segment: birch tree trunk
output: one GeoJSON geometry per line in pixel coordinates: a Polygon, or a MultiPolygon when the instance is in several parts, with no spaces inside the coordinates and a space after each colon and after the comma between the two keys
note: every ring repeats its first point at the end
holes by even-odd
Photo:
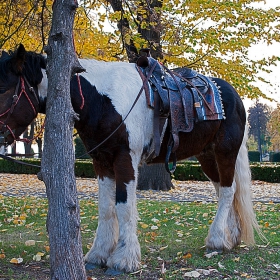
{"type": "Polygon", "coordinates": [[[75,13],[78,3],[74,0],[55,0],[53,6],[53,14],[52,25],[46,50],[48,57],[47,67],[48,83],[48,95],[46,112],[45,141],[42,160],[41,178],[45,184],[49,205],[47,221],[47,230],[49,235],[50,251],[51,280],[67,280],[86,279],[86,275],[83,261],[83,257],[80,228],[80,212],[77,194],[74,170],[74,151],[72,137],[74,122],[77,117],[72,107],[70,97],[70,80],[72,75],[83,70],[78,61],[75,53],[72,32],[75,13]]]}

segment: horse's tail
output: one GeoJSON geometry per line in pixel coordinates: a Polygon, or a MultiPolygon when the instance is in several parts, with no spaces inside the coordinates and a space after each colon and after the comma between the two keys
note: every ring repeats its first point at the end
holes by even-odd
{"type": "Polygon", "coordinates": [[[241,239],[247,244],[251,244],[251,245],[255,243],[254,234],[254,230],[256,230],[259,236],[264,240],[266,240],[258,224],[255,213],[253,207],[251,192],[251,174],[246,144],[248,137],[248,128],[246,124],[242,144],[240,148],[236,162],[235,169],[235,174],[236,190],[234,198],[234,206],[240,218],[241,234],[241,239]]]}

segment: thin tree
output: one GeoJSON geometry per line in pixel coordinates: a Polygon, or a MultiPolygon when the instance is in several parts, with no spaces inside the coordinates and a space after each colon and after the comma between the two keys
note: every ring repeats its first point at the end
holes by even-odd
{"type": "Polygon", "coordinates": [[[258,150],[260,154],[260,161],[262,161],[263,147],[266,134],[267,134],[267,129],[266,129],[268,121],[269,121],[271,112],[270,108],[265,104],[259,103],[258,100],[257,100],[254,106],[250,107],[248,111],[249,133],[249,135],[254,137],[258,144],[258,150]]]}
{"type": "Polygon", "coordinates": [[[42,166],[40,177],[45,182],[49,206],[47,220],[47,230],[49,235],[50,249],[50,254],[51,280],[74,280],[78,279],[85,280],[86,276],[83,260],[80,227],[80,210],[78,201],[74,171],[74,152],[72,138],[72,134],[75,120],[78,117],[72,108],[70,96],[70,80],[72,75],[83,70],[79,63],[75,53],[72,32],[75,13],[78,3],[74,0],[55,0],[53,6],[53,14],[52,25],[46,50],[48,57],[48,66],[47,70],[48,80],[48,95],[46,111],[45,147],[43,151],[42,166]]]}
{"type": "MultiPolygon", "coordinates": [[[[162,55],[160,39],[161,30],[160,27],[160,10],[163,4],[162,1],[149,1],[141,2],[138,8],[137,18],[139,35],[147,42],[147,46],[150,50],[151,56],[156,59],[162,59],[162,55]]],[[[170,175],[166,170],[164,164],[157,164],[151,165],[143,164],[139,169],[138,183],[137,188],[140,190],[152,189],[157,190],[170,190],[173,186],[170,175]]],[[[123,8],[123,1],[119,0],[111,0],[110,3],[114,11],[115,12],[119,12],[121,15],[118,21],[117,25],[121,35],[124,49],[125,49],[130,63],[135,63],[139,56],[137,48],[136,48],[131,34],[130,25],[123,8]]]]}

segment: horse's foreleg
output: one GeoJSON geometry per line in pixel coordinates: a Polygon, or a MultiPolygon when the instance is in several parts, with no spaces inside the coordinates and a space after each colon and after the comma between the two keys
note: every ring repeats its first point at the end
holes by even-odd
{"type": "Polygon", "coordinates": [[[99,216],[98,225],[95,238],[92,247],[85,257],[86,265],[86,269],[92,269],[96,266],[102,266],[106,265],[107,260],[109,256],[114,250],[116,246],[118,238],[118,224],[116,215],[115,210],[115,181],[106,177],[99,180],[99,202],[98,206],[99,216]]]}
{"type": "Polygon", "coordinates": [[[119,159],[116,163],[114,169],[116,176],[116,210],[119,226],[119,237],[117,245],[114,251],[107,261],[107,265],[109,268],[106,273],[110,275],[115,275],[124,272],[132,272],[137,270],[140,265],[141,255],[140,246],[137,235],[137,223],[138,215],[136,205],[136,195],[138,164],[132,165],[132,161],[128,153],[125,155],[121,155],[119,159]]]}

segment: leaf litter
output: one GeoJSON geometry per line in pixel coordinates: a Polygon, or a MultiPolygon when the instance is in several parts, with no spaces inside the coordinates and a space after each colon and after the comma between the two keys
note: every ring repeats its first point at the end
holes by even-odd
{"type": "MultiPolygon", "coordinates": [[[[153,247],[153,241],[160,238],[164,243],[164,237],[157,232],[166,226],[165,223],[172,221],[174,226],[171,231],[174,231],[174,242],[183,242],[192,235],[192,232],[205,227],[212,222],[215,211],[210,210],[206,212],[195,213],[183,212],[179,204],[170,206],[163,206],[160,210],[150,213],[142,207],[140,202],[140,213],[150,217],[143,222],[140,220],[139,225],[139,229],[146,231],[146,236],[147,244],[151,244],[149,248],[151,253],[155,254],[169,250],[169,244],[163,243],[161,247],[153,247]],[[202,224],[198,219],[204,220],[202,224]]],[[[45,187],[43,182],[39,181],[35,175],[21,175],[19,177],[9,174],[8,180],[3,180],[5,174],[0,174],[1,185],[0,190],[1,196],[26,197],[30,196],[45,197],[45,187]],[[16,182],[20,177],[22,181],[16,182]]],[[[152,200],[157,200],[186,201],[185,198],[190,191],[185,191],[189,188],[194,191],[200,189],[206,193],[208,192],[208,185],[212,190],[212,194],[215,195],[214,189],[210,183],[206,182],[179,182],[175,189],[170,192],[165,192],[143,191],[137,193],[143,198],[148,198],[152,200]]],[[[27,218],[31,215],[40,215],[43,219],[47,214],[47,210],[45,204],[43,207],[34,200],[34,205],[25,204],[12,210],[6,205],[9,216],[5,221],[17,227],[25,227],[34,230],[36,225],[27,218]],[[43,209],[38,212],[39,207],[43,209]]],[[[91,199],[86,202],[87,205],[97,207],[97,192],[98,188],[96,179],[85,179],[77,178],[77,184],[78,194],[80,198],[91,199]]],[[[217,276],[218,270],[212,267],[206,269],[197,267],[193,270],[189,267],[184,266],[178,270],[184,273],[183,276],[193,278],[201,278],[217,276]]],[[[161,272],[163,279],[170,271],[170,265],[168,261],[158,257],[159,264],[157,269],[161,272]]],[[[182,261],[187,265],[188,260],[193,257],[191,252],[178,251],[177,256],[178,261],[182,261]]],[[[274,209],[271,197],[266,205],[260,203],[256,206],[258,210],[263,211],[270,209],[274,209]]],[[[85,209],[81,214],[82,219],[89,218],[95,221],[99,218],[95,213],[89,213],[85,209]]],[[[40,263],[43,259],[47,259],[47,255],[43,252],[36,253],[33,257],[34,262],[40,263]]],[[[280,228],[266,220],[262,221],[263,228],[269,230],[275,226],[275,232],[280,228]]],[[[34,241],[36,246],[37,241],[31,239],[26,239],[21,242],[28,246],[34,246],[34,241]]],[[[15,265],[22,264],[26,260],[16,257],[10,260],[15,265]]],[[[224,263],[217,260],[216,266],[220,271],[225,269],[224,263]]],[[[204,202],[213,201],[213,196],[208,194],[204,202]]],[[[279,264],[275,263],[271,265],[274,269],[279,270],[279,264]]],[[[46,234],[38,228],[37,232],[38,236],[46,234]]],[[[83,225],[82,232],[92,231],[83,225]]],[[[194,201],[199,201],[201,197],[197,196],[193,197],[194,201]]],[[[0,252],[0,259],[5,257],[5,252],[0,252]]],[[[260,184],[258,182],[257,187],[264,187],[266,183],[260,184]]],[[[0,231],[5,232],[6,229],[0,226],[0,231]]],[[[269,245],[261,245],[260,248],[265,248],[269,245]]],[[[45,245],[45,252],[47,252],[48,245],[45,245]]],[[[242,244],[241,248],[247,249],[247,247],[242,244]]],[[[150,277],[142,279],[159,279],[150,277]]],[[[232,261],[239,262],[237,257],[232,261]]],[[[278,192],[280,192],[280,184],[278,184],[278,192]]],[[[208,258],[215,257],[215,253],[208,258]]],[[[172,275],[176,271],[173,267],[172,275]]],[[[145,271],[145,266],[143,263],[143,268],[145,271]]],[[[97,279],[107,279],[102,277],[97,279]]],[[[141,270],[140,274],[144,272],[141,270]]]]}
{"type": "MultiPolygon", "coordinates": [[[[165,191],[156,191],[152,190],[142,191],[137,191],[137,197],[144,199],[148,198],[153,200],[178,201],[182,202],[197,201],[216,202],[217,200],[215,190],[212,184],[207,181],[179,181],[173,180],[174,189],[167,192],[165,191]]],[[[37,175],[29,174],[18,174],[0,173],[0,193],[5,196],[33,196],[46,198],[45,187],[44,183],[37,178],[37,175]]],[[[259,181],[253,181],[251,187],[254,201],[265,202],[280,202],[280,183],[270,183],[259,181]]],[[[98,199],[98,184],[97,179],[91,178],[77,178],[76,182],[78,199],[98,199]]]]}

